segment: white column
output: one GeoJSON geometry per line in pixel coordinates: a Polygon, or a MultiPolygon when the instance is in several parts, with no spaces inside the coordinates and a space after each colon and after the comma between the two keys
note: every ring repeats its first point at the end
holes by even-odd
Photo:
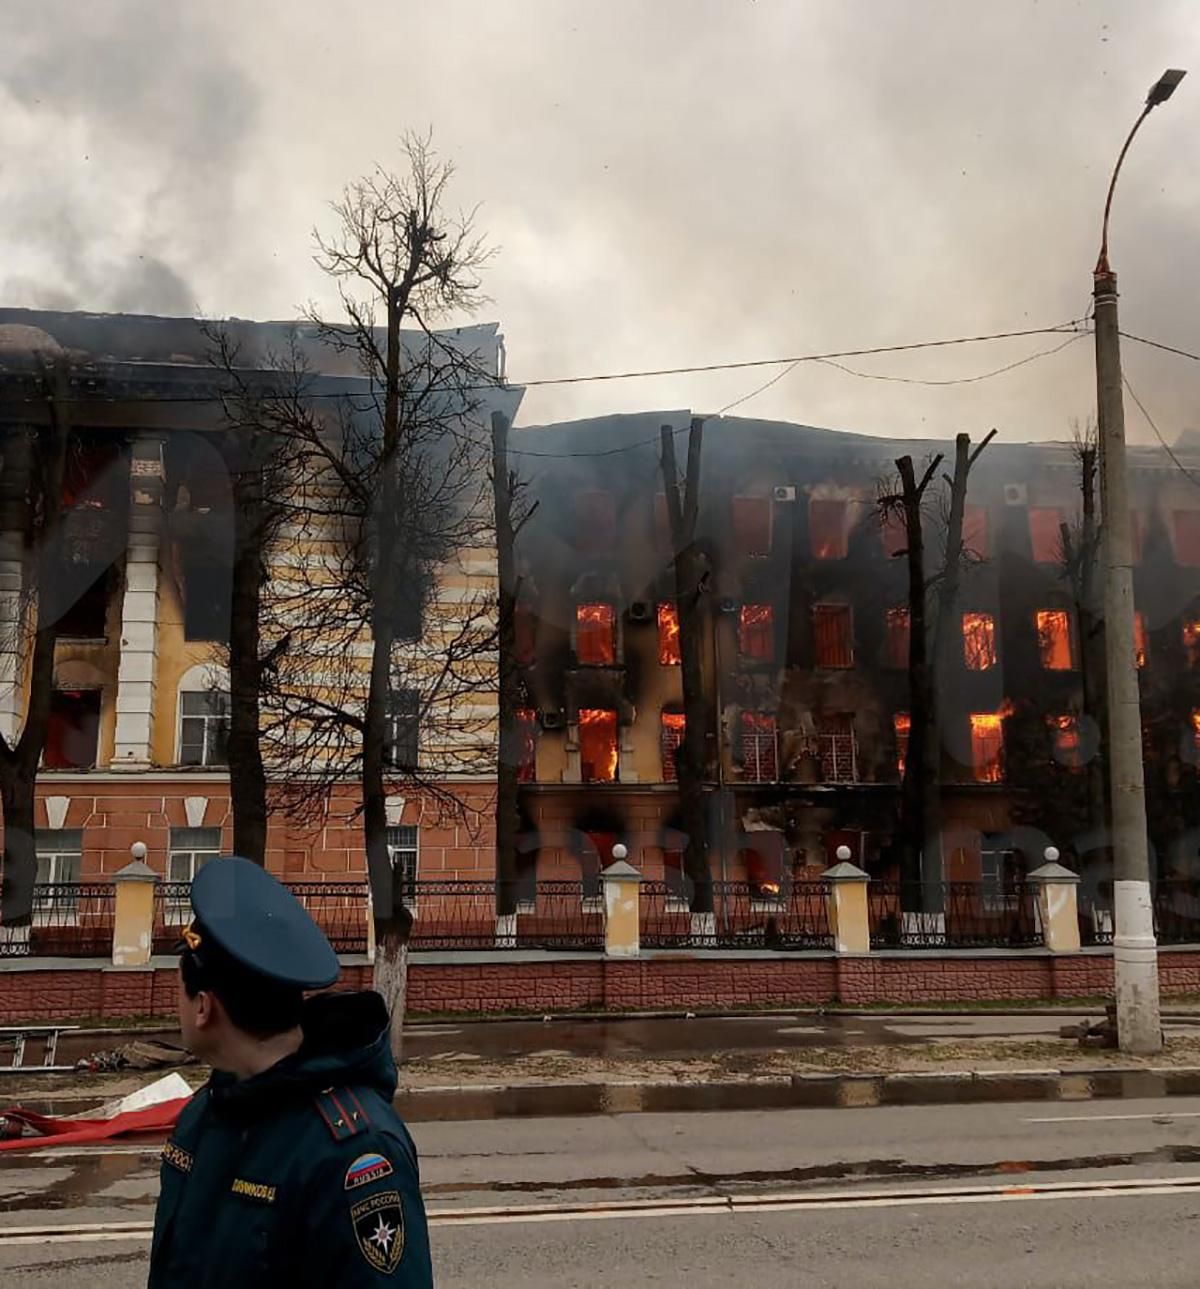
{"type": "Polygon", "coordinates": [[[114,769],[149,769],[151,762],[151,747],[156,685],[157,631],[159,608],[159,561],[162,526],[163,466],[160,440],[139,440],[133,444],[130,475],[130,511],[121,630],[121,647],[117,689],[114,769]]]}

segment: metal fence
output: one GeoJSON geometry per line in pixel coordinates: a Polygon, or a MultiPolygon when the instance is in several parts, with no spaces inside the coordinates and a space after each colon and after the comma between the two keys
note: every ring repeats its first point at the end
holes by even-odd
{"type": "Polygon", "coordinates": [[[0,927],[0,957],[48,956],[77,957],[109,956],[111,952],[115,915],[115,888],[111,882],[42,884],[35,887],[31,923],[24,926],[0,927]]]}
{"type": "Polygon", "coordinates": [[[1168,879],[1157,882],[1153,891],[1153,908],[1155,928],[1158,941],[1162,944],[1189,944],[1200,943],[1200,884],[1193,880],[1168,879]]]}
{"type": "Polygon", "coordinates": [[[1037,909],[1035,888],[1021,883],[999,889],[986,882],[872,882],[868,886],[868,906],[872,947],[892,949],[955,948],[1016,948],[1033,946],[1042,943],[1042,932],[1037,909]]]}
{"type": "Polygon", "coordinates": [[[795,882],[784,885],[778,893],[757,890],[744,882],[714,881],[711,920],[692,915],[686,887],[660,882],[641,883],[641,944],[648,948],[826,949],[833,946],[828,917],[828,884],[820,881],[795,882]]]}

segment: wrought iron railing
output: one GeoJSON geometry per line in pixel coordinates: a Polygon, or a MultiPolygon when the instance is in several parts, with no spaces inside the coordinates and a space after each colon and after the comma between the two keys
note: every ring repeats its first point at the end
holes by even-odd
{"type": "Polygon", "coordinates": [[[325,934],[334,950],[339,953],[359,953],[367,951],[368,887],[365,879],[356,881],[326,882],[307,881],[286,883],[288,889],[297,899],[325,934]]]}
{"type": "Polygon", "coordinates": [[[1184,879],[1168,879],[1157,882],[1153,891],[1153,907],[1156,936],[1160,944],[1189,944],[1200,943],[1200,882],[1184,879]]]}
{"type": "Polygon", "coordinates": [[[581,880],[541,881],[520,891],[514,921],[509,928],[498,928],[496,913],[496,889],[494,881],[417,881],[412,900],[414,916],[409,946],[414,950],[527,949],[601,949],[605,940],[602,903],[581,880]]]}
{"type": "Polygon", "coordinates": [[[782,883],[778,892],[737,881],[717,881],[712,884],[712,916],[691,912],[691,883],[642,882],[641,889],[641,943],[648,948],[826,949],[833,946],[828,917],[828,885],[820,881],[782,883]]]}
{"type": "Polygon", "coordinates": [[[115,914],[115,888],[111,882],[41,884],[35,887],[31,922],[23,926],[0,927],[0,957],[44,956],[49,957],[107,957],[111,954],[115,914]]]}
{"type": "Polygon", "coordinates": [[[868,885],[868,907],[872,947],[894,949],[949,948],[1014,948],[1035,946],[1043,941],[1037,908],[1035,888],[1021,883],[999,887],[984,882],[895,882],[873,881],[868,885]]]}

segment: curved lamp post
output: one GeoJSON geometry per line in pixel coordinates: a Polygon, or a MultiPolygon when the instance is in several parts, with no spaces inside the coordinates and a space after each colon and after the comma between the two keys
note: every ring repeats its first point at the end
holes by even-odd
{"type": "Polygon", "coordinates": [[[1116,277],[1108,261],[1108,230],[1112,201],[1121,166],[1136,133],[1151,111],[1170,97],[1186,72],[1171,68],[1155,83],[1118,156],[1106,197],[1100,250],[1093,281],[1104,561],[1105,664],[1108,707],[1108,751],[1114,867],[1114,967],[1119,1045],[1124,1052],[1153,1053],[1162,1049],[1158,975],[1148,856],[1139,689],[1135,655],[1131,525],[1128,492],[1116,277]]]}

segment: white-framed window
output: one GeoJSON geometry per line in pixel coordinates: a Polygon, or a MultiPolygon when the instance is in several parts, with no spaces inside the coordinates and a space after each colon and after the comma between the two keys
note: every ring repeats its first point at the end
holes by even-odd
{"type": "Polygon", "coordinates": [[[82,869],[82,829],[50,829],[38,831],[35,838],[36,870],[33,921],[34,925],[75,925],[78,918],[78,898],[72,885],[79,882],[82,869]]]}
{"type": "MultiPolygon", "coordinates": [[[[168,882],[190,884],[204,864],[220,855],[222,839],[221,828],[173,827],[170,832],[168,864],[168,882]]],[[[171,925],[186,922],[190,915],[190,895],[179,897],[173,894],[164,904],[171,925]]]]}
{"type": "Polygon", "coordinates": [[[416,906],[419,859],[419,828],[413,824],[388,827],[386,839],[394,873],[401,883],[405,902],[411,909],[416,906]]]}
{"type": "Polygon", "coordinates": [[[230,715],[230,697],[227,691],[215,689],[183,691],[180,695],[179,744],[179,764],[183,766],[208,767],[222,767],[228,764],[227,749],[230,715]]]}
{"type": "Polygon", "coordinates": [[[411,689],[400,689],[392,692],[389,697],[385,749],[385,765],[400,770],[416,770],[419,760],[420,724],[420,693],[411,689]]]}
{"type": "Polygon", "coordinates": [[[981,898],[984,909],[989,912],[1004,912],[1016,906],[1015,884],[1019,869],[1018,857],[1008,838],[1001,834],[984,834],[981,839],[981,898]]]}

